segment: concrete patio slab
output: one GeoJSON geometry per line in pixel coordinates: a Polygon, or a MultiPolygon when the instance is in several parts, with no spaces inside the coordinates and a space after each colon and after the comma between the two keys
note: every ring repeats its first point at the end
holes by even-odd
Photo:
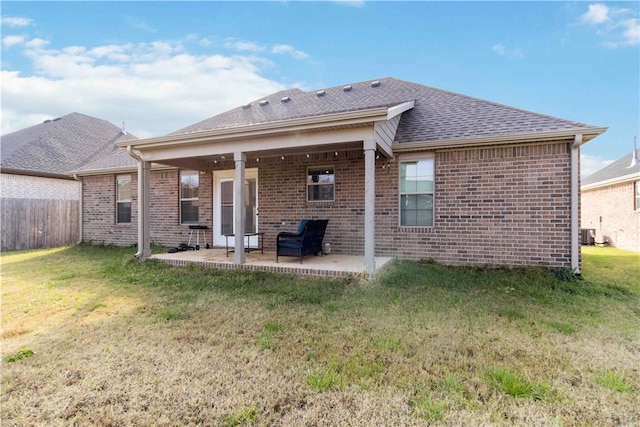
{"type": "MultiPolygon", "coordinates": [[[[227,254],[225,249],[211,248],[213,249],[201,249],[197,251],[186,251],[171,253],[153,254],[151,258],[177,266],[184,266],[190,264],[194,264],[212,268],[227,269],[236,269],[291,274],[307,277],[335,277],[366,276],[365,261],[363,255],[344,255],[332,254],[321,256],[310,256],[304,257],[301,264],[298,258],[292,257],[278,257],[280,262],[276,263],[276,254],[272,252],[261,253],[257,251],[246,253],[246,263],[239,265],[233,264],[233,253],[227,254]]],[[[393,257],[375,257],[376,273],[392,263],[393,257]]]]}

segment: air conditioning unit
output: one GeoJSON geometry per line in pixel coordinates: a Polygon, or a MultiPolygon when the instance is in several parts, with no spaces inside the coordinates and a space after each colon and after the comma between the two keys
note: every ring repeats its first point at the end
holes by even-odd
{"type": "Polygon", "coordinates": [[[589,229],[584,228],[580,229],[580,239],[581,245],[594,245],[595,243],[595,229],[589,229]]]}

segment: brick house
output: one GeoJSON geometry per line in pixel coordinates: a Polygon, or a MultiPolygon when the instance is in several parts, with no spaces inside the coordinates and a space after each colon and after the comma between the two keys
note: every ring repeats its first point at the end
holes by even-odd
{"type": "Polygon", "coordinates": [[[583,180],[581,190],[581,227],[588,229],[595,230],[595,241],[601,243],[606,242],[611,245],[626,250],[640,252],[640,162],[634,160],[634,153],[632,152],[591,175],[583,180]]]}
{"type": "MultiPolygon", "coordinates": [[[[277,232],[294,230],[300,218],[330,219],[325,241],[331,244],[332,252],[364,255],[367,271],[375,271],[375,255],[415,260],[426,258],[453,265],[538,265],[579,268],[579,146],[603,133],[606,129],[539,114],[401,80],[386,78],[307,92],[296,89],[282,91],[160,137],[117,143],[137,160],[135,166],[115,168],[109,162],[77,172],[83,179],[85,240],[119,244],[138,244],[137,258],[150,256],[150,242],[174,246],[187,237],[189,223],[211,226],[214,245],[222,245],[225,232],[264,231],[265,248],[274,248],[277,232]],[[131,213],[128,223],[117,223],[118,178],[130,182],[131,213]]],[[[237,238],[234,264],[245,263],[242,241],[237,238]]]]}
{"type": "Polygon", "coordinates": [[[133,139],[131,135],[124,134],[120,128],[104,120],[79,113],[72,113],[1,136],[1,171],[0,175],[2,206],[1,212],[2,224],[2,250],[18,250],[68,245],[78,242],[79,232],[79,218],[80,184],[68,172],[117,151],[116,142],[133,139]]]}

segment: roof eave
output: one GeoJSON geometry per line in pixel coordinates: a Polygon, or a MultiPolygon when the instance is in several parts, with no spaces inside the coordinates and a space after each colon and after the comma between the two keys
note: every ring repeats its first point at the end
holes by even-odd
{"type": "Polygon", "coordinates": [[[344,112],[319,116],[306,117],[287,120],[246,125],[228,128],[224,128],[181,134],[119,142],[115,144],[123,148],[131,145],[136,150],[155,147],[223,140],[236,139],[260,136],[265,136],[283,132],[298,132],[332,126],[351,125],[382,120],[386,120],[391,109],[399,106],[395,106],[390,108],[384,107],[362,110],[344,112]]]}
{"type": "Polygon", "coordinates": [[[393,152],[406,152],[417,151],[425,149],[459,148],[469,146],[498,145],[528,142],[541,142],[559,140],[567,140],[573,142],[577,134],[583,135],[581,145],[591,140],[605,132],[609,128],[603,127],[592,127],[588,128],[578,128],[559,131],[541,132],[518,134],[500,135],[483,137],[448,139],[429,141],[423,141],[403,143],[394,140],[393,147],[393,152]]]}
{"type": "MultiPolygon", "coordinates": [[[[114,167],[104,168],[89,169],[74,171],[70,171],[69,175],[73,177],[78,176],[78,177],[85,176],[108,175],[126,173],[136,173],[138,169],[136,165],[129,166],[114,167]]],[[[152,163],[151,169],[155,171],[160,170],[165,170],[176,169],[175,167],[171,166],[164,165],[156,163],[152,163]]]]}
{"type": "Polygon", "coordinates": [[[72,179],[67,173],[56,173],[50,172],[36,171],[17,169],[8,168],[2,167],[0,171],[4,174],[8,174],[29,176],[59,179],[63,179],[67,180],[72,179]]]}
{"type": "Polygon", "coordinates": [[[620,184],[640,180],[640,172],[635,172],[633,173],[609,179],[596,182],[589,184],[582,185],[581,188],[582,191],[600,188],[620,184]]]}

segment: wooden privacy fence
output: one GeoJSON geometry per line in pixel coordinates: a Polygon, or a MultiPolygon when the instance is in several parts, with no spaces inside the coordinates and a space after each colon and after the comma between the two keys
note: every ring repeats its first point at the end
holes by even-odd
{"type": "Polygon", "coordinates": [[[2,198],[0,211],[2,224],[1,235],[1,250],[21,250],[64,246],[77,243],[79,235],[79,201],[75,200],[12,199],[2,198]]]}

